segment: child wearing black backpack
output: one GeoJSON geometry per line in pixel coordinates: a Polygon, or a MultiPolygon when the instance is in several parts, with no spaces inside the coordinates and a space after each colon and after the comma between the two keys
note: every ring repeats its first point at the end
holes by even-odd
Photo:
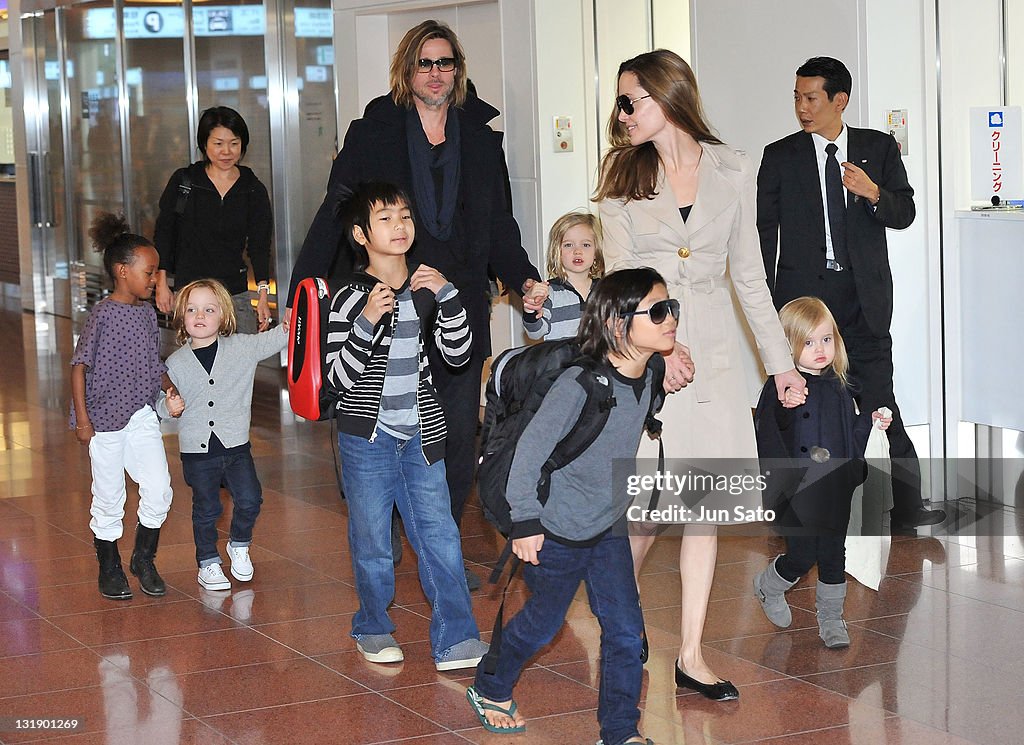
{"type": "Polygon", "coordinates": [[[482,663],[466,696],[486,730],[506,734],[525,731],[525,723],[511,695],[525,663],[556,636],[581,580],[585,583],[592,610],[601,624],[601,674],[598,713],[602,741],[610,745],[651,742],[638,735],[642,666],[640,655],[642,620],[625,522],[629,501],[625,483],[613,483],[626,475],[612,470],[616,459],[634,459],[658,376],[650,360],[673,349],[680,304],[669,299],[663,278],[653,268],[619,270],[603,279],[588,301],[577,338],[584,360],[566,369],[555,382],[519,440],[508,479],[507,498],[511,508],[513,553],[524,562],[526,581],[532,593],[522,610],[504,627],[493,673],[482,663]],[[544,505],[538,499],[539,474],[560,440],[575,426],[588,395],[581,376],[605,376],[614,389],[614,402],[602,431],[580,456],[550,476],[550,496],[544,505]]]}
{"type": "Polygon", "coordinates": [[[449,366],[458,367],[469,362],[473,337],[456,288],[433,267],[409,264],[406,255],[414,242],[415,228],[407,196],[391,183],[360,184],[341,207],[345,230],[354,254],[356,273],[334,298],[329,316],[326,354],[328,385],[338,396],[337,423],[343,487],[348,507],[348,538],[360,608],[353,618],[351,634],[358,650],[369,663],[401,662],[405,655],[392,635],[396,629],[387,612],[395,593],[391,530],[392,512],[396,504],[418,560],[421,586],[431,606],[430,645],[437,671],[475,667],[489,647],[480,640],[465,579],[459,532],[451,513],[444,461],[446,430],[444,415],[433,384],[425,346],[432,343],[449,366]]]}

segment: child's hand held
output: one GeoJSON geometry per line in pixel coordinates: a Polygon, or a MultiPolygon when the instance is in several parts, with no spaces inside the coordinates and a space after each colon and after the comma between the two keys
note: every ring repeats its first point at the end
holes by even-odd
{"type": "Polygon", "coordinates": [[[688,348],[676,342],[674,352],[665,356],[666,367],[664,383],[665,392],[672,393],[679,391],[694,380],[695,367],[689,352],[688,348]]]}
{"type": "Polygon", "coordinates": [[[793,408],[806,402],[808,391],[806,382],[801,374],[795,368],[786,372],[774,375],[778,395],[778,399],[784,408],[793,408]]]}
{"type": "Polygon", "coordinates": [[[529,312],[538,313],[543,307],[544,303],[547,299],[549,294],[549,284],[546,282],[539,282],[531,279],[526,282],[526,292],[523,297],[524,309],[529,312]]]}
{"type": "Polygon", "coordinates": [[[165,401],[169,414],[175,418],[180,417],[184,410],[185,406],[184,402],[182,398],[175,388],[169,388],[165,394],[165,401]]]}

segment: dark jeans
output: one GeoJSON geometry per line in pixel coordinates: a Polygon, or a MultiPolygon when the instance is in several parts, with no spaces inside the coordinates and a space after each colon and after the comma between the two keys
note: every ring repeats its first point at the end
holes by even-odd
{"type": "Polygon", "coordinates": [[[596,545],[584,548],[568,547],[547,537],[539,554],[539,566],[524,564],[525,580],[532,594],[520,612],[509,621],[502,633],[500,658],[494,675],[485,674],[482,663],[477,669],[474,686],[481,696],[494,701],[508,701],[525,665],[536,653],[550,642],[563,625],[566,614],[581,581],[585,583],[591,608],[601,626],[600,673],[598,717],[601,737],[605,743],[621,743],[638,734],[639,711],[638,706],[642,683],[641,638],[643,626],[628,537],[609,533],[596,545]]]}
{"type": "Polygon", "coordinates": [[[465,505],[473,487],[477,456],[477,443],[476,439],[480,413],[481,378],[484,359],[475,351],[471,360],[466,366],[455,371],[447,367],[432,346],[429,360],[432,376],[445,416],[447,431],[445,458],[446,475],[451,504],[451,512],[456,524],[460,524],[465,505]]]}
{"type": "Polygon", "coordinates": [[[246,448],[224,455],[205,455],[197,458],[185,457],[182,461],[184,480],[192,488],[193,496],[192,519],[197,563],[202,567],[212,563],[222,563],[217,548],[217,534],[216,523],[222,513],[220,490],[222,483],[229,490],[233,503],[229,537],[233,545],[250,545],[252,538],[252,532],[262,504],[262,491],[250,450],[246,448]]]}
{"type": "Polygon", "coordinates": [[[817,563],[818,575],[820,581],[826,584],[840,584],[845,582],[845,535],[799,536],[786,536],[787,552],[776,560],[776,571],[787,581],[794,582],[801,578],[817,563]]]}
{"type": "Polygon", "coordinates": [[[436,660],[453,645],[479,636],[465,579],[459,532],[451,515],[443,460],[428,465],[424,459],[419,432],[410,440],[402,441],[378,428],[374,441],[341,432],[338,436],[344,490],[347,502],[349,547],[360,606],[352,621],[352,636],[390,634],[396,629],[387,611],[395,596],[395,577],[392,553],[391,524],[393,509],[397,506],[410,542],[417,555],[420,584],[431,606],[430,639],[432,652],[436,660]]]}

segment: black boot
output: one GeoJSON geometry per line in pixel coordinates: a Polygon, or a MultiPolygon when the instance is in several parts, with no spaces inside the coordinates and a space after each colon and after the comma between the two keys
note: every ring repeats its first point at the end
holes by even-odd
{"type": "Polygon", "coordinates": [[[132,574],[138,577],[142,591],[150,596],[163,596],[166,592],[166,587],[155,566],[154,562],[159,540],[160,528],[148,528],[138,523],[136,531],[135,545],[130,562],[130,570],[132,574]]]}
{"type": "Polygon", "coordinates": [[[99,571],[98,584],[101,595],[109,599],[120,600],[133,598],[126,576],[123,571],[116,541],[105,541],[94,537],[94,543],[99,564],[99,571]]]}

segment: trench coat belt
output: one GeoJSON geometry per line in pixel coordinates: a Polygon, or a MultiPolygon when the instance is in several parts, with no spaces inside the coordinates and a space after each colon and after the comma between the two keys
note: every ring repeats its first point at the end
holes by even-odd
{"type": "Polygon", "coordinates": [[[689,385],[693,388],[698,403],[706,403],[712,400],[709,370],[701,370],[701,365],[710,366],[710,357],[704,353],[703,335],[715,333],[716,323],[709,303],[698,296],[712,294],[715,290],[728,288],[730,284],[728,279],[716,277],[706,277],[698,279],[691,279],[683,277],[676,282],[683,292],[680,298],[682,313],[681,323],[685,324],[687,343],[695,363],[694,381],[689,385]]]}

